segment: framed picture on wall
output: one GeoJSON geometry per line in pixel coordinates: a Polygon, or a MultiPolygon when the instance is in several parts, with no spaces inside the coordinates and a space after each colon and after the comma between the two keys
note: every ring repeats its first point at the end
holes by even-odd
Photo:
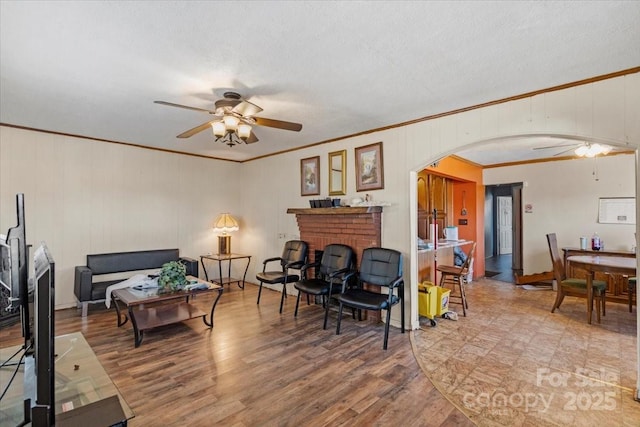
{"type": "Polygon", "coordinates": [[[383,160],[382,141],[365,146],[359,147],[355,149],[356,175],[356,191],[362,191],[384,189],[384,177],[383,160]]]}
{"type": "Polygon", "coordinates": [[[301,196],[316,195],[320,195],[320,157],[318,156],[309,158],[301,159],[301,196]]]}

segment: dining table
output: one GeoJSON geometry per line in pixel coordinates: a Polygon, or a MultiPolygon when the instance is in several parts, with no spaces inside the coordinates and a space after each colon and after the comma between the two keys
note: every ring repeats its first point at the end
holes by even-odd
{"type": "Polygon", "coordinates": [[[574,267],[583,269],[587,271],[587,314],[588,324],[591,324],[593,305],[593,290],[592,285],[595,272],[602,272],[614,274],[619,274],[631,276],[636,275],[637,262],[636,258],[617,256],[581,255],[569,256],[567,259],[574,267]]]}

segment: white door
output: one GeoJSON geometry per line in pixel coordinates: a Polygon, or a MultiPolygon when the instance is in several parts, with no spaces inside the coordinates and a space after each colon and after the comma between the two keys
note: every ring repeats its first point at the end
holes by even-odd
{"type": "Polygon", "coordinates": [[[499,247],[498,253],[499,255],[512,253],[512,198],[510,197],[499,196],[498,199],[498,249],[499,247]]]}

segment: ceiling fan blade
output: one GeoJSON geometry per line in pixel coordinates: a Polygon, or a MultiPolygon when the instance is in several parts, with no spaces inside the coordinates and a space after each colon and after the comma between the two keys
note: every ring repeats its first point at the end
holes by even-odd
{"type": "Polygon", "coordinates": [[[202,124],[186,131],[178,135],[177,138],[188,138],[211,127],[211,123],[210,122],[206,122],[202,124]]]}
{"type": "Polygon", "coordinates": [[[251,144],[259,141],[257,137],[256,136],[253,131],[250,134],[250,135],[245,142],[247,144],[251,144]]]}
{"type": "Polygon", "coordinates": [[[271,119],[258,117],[253,117],[256,125],[269,127],[287,130],[294,131],[300,131],[302,128],[302,124],[271,119]]]}
{"type": "Polygon", "coordinates": [[[565,147],[576,147],[582,144],[572,144],[568,145],[564,144],[566,145],[559,145],[540,147],[536,147],[532,149],[534,150],[551,149],[565,147]]]}
{"type": "Polygon", "coordinates": [[[554,158],[556,156],[559,156],[563,154],[571,152],[575,150],[575,148],[571,147],[573,148],[570,148],[566,150],[564,150],[558,153],[554,154],[554,158]]]}
{"type": "Polygon", "coordinates": [[[244,117],[249,117],[259,113],[264,110],[262,108],[252,103],[245,100],[243,100],[233,107],[231,111],[240,115],[244,117]]]}
{"type": "Polygon", "coordinates": [[[216,114],[216,112],[211,110],[204,109],[196,107],[187,106],[163,101],[154,101],[154,103],[175,107],[192,110],[197,111],[205,112],[211,114],[216,114]]]}

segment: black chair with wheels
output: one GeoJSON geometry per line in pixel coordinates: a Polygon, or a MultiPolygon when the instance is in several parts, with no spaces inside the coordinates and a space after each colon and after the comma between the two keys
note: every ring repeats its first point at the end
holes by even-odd
{"type": "Polygon", "coordinates": [[[259,305],[263,283],[272,284],[282,284],[282,292],[279,312],[282,313],[284,298],[286,298],[286,285],[300,280],[300,274],[291,274],[289,270],[300,270],[307,263],[308,247],[306,242],[298,240],[286,241],[283,251],[282,256],[269,258],[263,261],[263,271],[256,274],[256,279],[260,282],[257,303],[259,305]],[[267,271],[267,265],[274,262],[279,262],[281,268],[278,270],[273,270],[267,271]]]}
{"type": "Polygon", "coordinates": [[[306,293],[308,298],[309,295],[322,296],[322,301],[325,311],[323,329],[327,328],[328,312],[332,296],[341,292],[343,282],[347,274],[353,270],[355,263],[355,259],[353,249],[347,245],[339,244],[330,244],[325,247],[320,261],[308,264],[303,267],[301,271],[302,279],[293,285],[298,291],[294,316],[297,317],[301,293],[306,293]],[[316,277],[309,278],[308,271],[314,267],[316,270],[316,277]]]}
{"type": "Polygon", "coordinates": [[[402,254],[396,250],[383,248],[366,248],[363,252],[359,271],[353,285],[349,285],[350,280],[344,280],[342,292],[335,297],[339,304],[336,334],[340,334],[342,311],[344,306],[359,310],[359,314],[364,310],[381,311],[386,309],[386,318],[383,349],[387,348],[391,309],[393,305],[400,304],[401,314],[401,332],[404,333],[405,329],[404,295],[403,264],[402,254]],[[381,288],[387,288],[388,293],[380,293],[381,288]]]}

